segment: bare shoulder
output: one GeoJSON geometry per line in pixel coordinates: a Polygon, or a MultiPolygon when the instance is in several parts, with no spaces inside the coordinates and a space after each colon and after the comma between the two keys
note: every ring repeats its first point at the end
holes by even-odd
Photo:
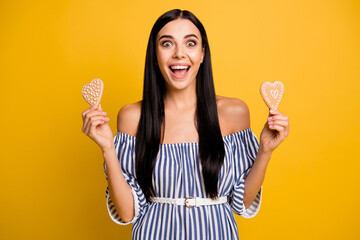
{"type": "Polygon", "coordinates": [[[142,101],[137,101],[139,102],[124,105],[119,111],[118,113],[117,120],[117,131],[120,132],[124,133],[129,135],[136,136],[137,130],[138,125],[141,113],[141,105],[142,101]]]}
{"type": "Polygon", "coordinates": [[[246,129],[250,127],[250,116],[249,109],[246,103],[240,99],[234,98],[230,98],[221,96],[217,96],[217,103],[220,125],[221,129],[224,136],[246,129]]]}

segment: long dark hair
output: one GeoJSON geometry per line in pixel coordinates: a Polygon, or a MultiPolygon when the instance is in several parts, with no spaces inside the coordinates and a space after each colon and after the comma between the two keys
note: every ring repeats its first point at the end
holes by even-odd
{"type": "Polygon", "coordinates": [[[153,170],[160,145],[161,135],[161,127],[164,122],[164,103],[165,81],[156,62],[156,37],[159,31],[169,22],[180,18],[190,20],[199,30],[201,34],[202,42],[205,51],[205,55],[196,77],[196,89],[197,99],[196,120],[195,124],[199,135],[199,157],[201,161],[202,171],[206,194],[213,199],[217,198],[218,192],[218,176],[224,160],[225,150],[219,123],[213,79],[210,51],[206,32],[201,22],[189,11],[177,9],[173,9],[160,16],[155,23],[151,31],[148,43],[146,57],[144,77],[143,96],[140,119],[136,137],[135,164],[137,180],[147,200],[150,201],[150,196],[155,196],[155,192],[152,183],[152,176],[153,170]]]}

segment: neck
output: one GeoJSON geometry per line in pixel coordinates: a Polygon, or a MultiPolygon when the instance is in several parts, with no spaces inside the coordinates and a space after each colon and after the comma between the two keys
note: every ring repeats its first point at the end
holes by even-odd
{"type": "Polygon", "coordinates": [[[170,108],[177,110],[181,110],[186,109],[190,107],[196,107],[197,100],[196,93],[196,88],[194,87],[187,87],[189,88],[181,89],[182,90],[176,89],[166,89],[166,92],[164,98],[164,104],[166,109],[170,106],[172,107],[170,108]]]}

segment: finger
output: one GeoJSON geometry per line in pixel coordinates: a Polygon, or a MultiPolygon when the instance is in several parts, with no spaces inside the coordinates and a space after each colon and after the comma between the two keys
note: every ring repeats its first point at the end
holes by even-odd
{"type": "Polygon", "coordinates": [[[99,110],[103,111],[102,110],[102,108],[100,103],[99,105],[99,110]]]}
{"type": "Polygon", "coordinates": [[[101,119],[102,120],[108,120],[110,119],[104,116],[94,116],[91,118],[91,122],[101,119]]]}
{"type": "Polygon", "coordinates": [[[269,112],[271,115],[282,115],[282,113],[278,110],[274,109],[270,109],[269,112]]]}
{"type": "Polygon", "coordinates": [[[279,120],[288,121],[288,116],[284,115],[274,115],[269,117],[268,116],[268,120],[273,120],[271,121],[279,120]]]}
{"type": "Polygon", "coordinates": [[[83,126],[85,126],[82,128],[87,129],[89,124],[92,120],[96,120],[98,118],[96,117],[101,117],[106,116],[107,113],[105,112],[103,112],[99,110],[93,110],[93,111],[88,113],[85,117],[83,126]]]}
{"type": "Polygon", "coordinates": [[[101,124],[102,124],[103,120],[98,119],[100,120],[95,121],[90,124],[89,125],[87,131],[86,131],[88,136],[92,137],[92,135],[93,137],[96,130],[96,127],[101,124]]]}
{"type": "MultiPolygon", "coordinates": [[[[89,112],[84,116],[83,123],[83,133],[85,130],[85,128],[86,130],[89,123],[90,121],[91,123],[91,118],[95,115],[97,114],[98,115],[101,115],[96,113],[96,112],[89,112]]],[[[90,111],[94,111],[96,110],[92,110],[90,111]]]]}
{"type": "Polygon", "coordinates": [[[88,118],[94,116],[101,115],[105,116],[107,113],[100,110],[94,110],[90,112],[85,116],[88,118]]]}
{"type": "Polygon", "coordinates": [[[87,113],[91,111],[91,108],[87,109],[86,110],[82,112],[82,118],[84,119],[87,113]]]}
{"type": "Polygon", "coordinates": [[[98,125],[106,123],[106,121],[101,119],[99,119],[91,123],[89,127],[89,132],[90,134],[94,132],[96,129],[96,128],[98,125]]]}
{"type": "Polygon", "coordinates": [[[82,114],[83,120],[84,118],[88,112],[89,112],[95,109],[96,106],[94,105],[90,107],[89,108],[82,112],[82,114]]]}
{"type": "Polygon", "coordinates": [[[285,127],[288,127],[289,126],[289,122],[285,120],[269,120],[267,121],[270,127],[271,124],[271,126],[278,125],[285,127]]]}
{"type": "Polygon", "coordinates": [[[85,129],[86,129],[92,115],[93,115],[92,112],[93,111],[90,107],[89,109],[83,112],[83,125],[82,130],[85,134],[85,129]]]}
{"type": "Polygon", "coordinates": [[[269,128],[273,130],[278,130],[276,131],[280,132],[285,130],[285,128],[279,125],[269,125],[269,128]]]}
{"type": "Polygon", "coordinates": [[[278,132],[278,136],[281,140],[282,141],[288,136],[289,132],[289,127],[287,126],[288,127],[284,127],[279,125],[275,125],[270,129],[276,130],[278,132]]]}
{"type": "Polygon", "coordinates": [[[277,120],[275,121],[269,121],[269,126],[270,124],[273,125],[278,125],[286,128],[287,126],[288,128],[289,124],[287,121],[277,120]]]}
{"type": "Polygon", "coordinates": [[[95,127],[100,124],[105,123],[109,121],[109,118],[100,116],[98,117],[93,118],[91,122],[89,122],[85,128],[85,133],[89,134],[91,130],[95,125],[95,127]]]}

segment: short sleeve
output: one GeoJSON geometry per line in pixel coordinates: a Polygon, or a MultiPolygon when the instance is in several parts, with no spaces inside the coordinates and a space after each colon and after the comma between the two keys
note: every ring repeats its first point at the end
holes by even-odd
{"type": "Polygon", "coordinates": [[[243,201],[245,185],[245,181],[247,174],[251,171],[252,166],[255,161],[259,146],[258,140],[256,136],[250,128],[249,128],[237,133],[233,137],[233,155],[235,175],[235,183],[232,192],[230,200],[230,204],[233,211],[237,214],[245,218],[251,218],[255,216],[259,212],[261,203],[262,193],[262,185],[254,200],[250,207],[246,209],[243,201]]]}
{"type": "MultiPolygon", "coordinates": [[[[114,143],[117,155],[124,177],[127,182],[131,187],[134,200],[134,204],[135,214],[133,219],[129,222],[124,222],[119,215],[112,200],[110,196],[108,186],[106,189],[106,200],[107,208],[110,218],[116,223],[120,225],[125,225],[135,223],[140,216],[144,213],[145,208],[147,205],[146,199],[136,179],[135,174],[135,137],[130,135],[125,134],[118,132],[114,139],[114,143]]],[[[108,180],[105,161],[103,164],[106,180],[108,180]]]]}

